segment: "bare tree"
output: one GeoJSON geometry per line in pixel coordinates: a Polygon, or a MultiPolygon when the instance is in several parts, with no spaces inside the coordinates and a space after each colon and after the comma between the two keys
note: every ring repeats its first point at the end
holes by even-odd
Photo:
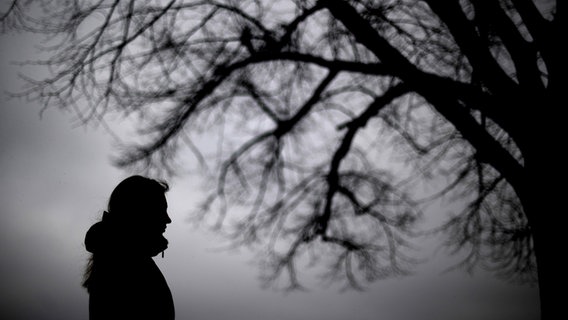
{"type": "Polygon", "coordinates": [[[102,121],[109,112],[138,116],[144,129],[140,143],[131,146],[117,161],[117,165],[167,169],[190,149],[216,181],[202,207],[203,219],[211,219],[237,243],[259,247],[268,284],[284,275],[293,289],[300,286],[296,270],[307,256],[328,267],[324,276],[357,288],[364,282],[407,273],[412,266],[412,244],[423,203],[447,194],[469,202],[467,208],[451,217],[439,230],[447,232],[447,245],[467,255],[462,265],[468,268],[483,265],[510,279],[534,281],[538,273],[543,318],[551,318],[561,303],[555,292],[561,269],[549,249],[560,243],[561,225],[553,215],[563,207],[561,187],[554,186],[565,177],[561,154],[560,79],[564,66],[559,45],[566,11],[554,1],[508,0],[423,0],[347,1],[181,0],[161,1],[95,0],[47,2],[42,17],[24,18],[26,29],[52,35],[51,56],[42,63],[53,71],[48,79],[30,79],[30,87],[21,94],[41,100],[46,107],[74,108],[81,121],[102,121]]]}

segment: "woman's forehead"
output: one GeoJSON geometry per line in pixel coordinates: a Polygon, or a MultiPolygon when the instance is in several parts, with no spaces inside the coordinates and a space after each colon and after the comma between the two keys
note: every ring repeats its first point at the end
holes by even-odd
{"type": "Polygon", "coordinates": [[[166,198],[164,194],[158,194],[154,193],[156,194],[151,194],[142,196],[137,202],[139,202],[135,205],[142,208],[141,209],[145,208],[160,209],[164,209],[168,207],[166,198]]]}

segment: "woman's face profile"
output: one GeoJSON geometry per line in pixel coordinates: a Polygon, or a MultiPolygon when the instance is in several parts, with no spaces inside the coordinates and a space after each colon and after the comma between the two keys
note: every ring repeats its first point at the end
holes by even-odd
{"type": "Polygon", "coordinates": [[[172,222],[167,212],[167,203],[164,193],[159,194],[147,195],[144,199],[140,201],[136,216],[134,220],[134,225],[129,228],[136,240],[137,238],[140,246],[146,248],[143,250],[151,256],[154,256],[160,252],[164,251],[168,246],[168,240],[162,235],[166,230],[167,224],[172,222]]]}
{"type": "Polygon", "coordinates": [[[142,208],[140,226],[145,233],[149,233],[151,235],[160,235],[164,233],[168,224],[172,222],[167,212],[168,207],[166,198],[164,194],[157,194],[144,201],[146,205],[142,208]]]}

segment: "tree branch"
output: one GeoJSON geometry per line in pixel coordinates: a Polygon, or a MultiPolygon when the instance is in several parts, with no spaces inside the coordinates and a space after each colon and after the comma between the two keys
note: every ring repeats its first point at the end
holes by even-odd
{"type": "MultiPolygon", "coordinates": [[[[418,93],[428,100],[437,111],[448,120],[479,153],[484,155],[485,159],[504,175],[510,183],[514,183],[518,188],[523,171],[521,166],[484,128],[480,127],[476,121],[458,101],[440,85],[440,77],[420,71],[405,58],[382,37],[378,34],[369,23],[360,16],[354,8],[347,3],[339,0],[319,0],[324,2],[333,15],[345,25],[361,43],[371,50],[384,64],[391,64],[397,67],[394,76],[397,76],[418,93]]],[[[494,62],[491,57],[481,53],[481,58],[474,54],[475,63],[482,63],[486,59],[492,59],[487,61],[491,66],[494,62]]],[[[443,16],[453,14],[439,2],[433,1],[443,16]]],[[[461,12],[462,19],[458,20],[454,17],[447,17],[452,23],[461,24],[465,18],[461,12]]],[[[466,48],[477,51],[468,44],[462,43],[466,48]]],[[[464,32],[472,32],[467,26],[464,32]]],[[[461,41],[465,41],[465,37],[459,37],[461,41]]],[[[504,82],[510,84],[510,78],[504,82]]]]}
{"type": "Polygon", "coordinates": [[[381,96],[374,100],[361,115],[351,121],[347,126],[347,131],[343,138],[339,147],[335,152],[331,161],[330,168],[327,176],[328,190],[326,196],[324,209],[322,214],[318,220],[318,228],[313,233],[325,236],[327,228],[332,212],[333,199],[340,186],[339,177],[339,168],[342,161],[348,153],[356,134],[360,129],[365,127],[368,121],[379,113],[379,111],[390,103],[395,99],[409,92],[409,88],[402,83],[391,88],[381,96]]]}
{"type": "Polygon", "coordinates": [[[448,27],[458,45],[469,61],[475,71],[492,92],[499,93],[511,93],[515,91],[516,85],[512,80],[499,65],[492,56],[487,45],[482,42],[476,32],[474,27],[464,14],[458,2],[454,1],[426,0],[430,7],[448,27]]]}
{"type": "Polygon", "coordinates": [[[477,17],[480,25],[486,24],[494,27],[490,30],[495,30],[510,54],[516,69],[518,81],[520,85],[528,90],[535,91],[540,95],[544,90],[544,85],[541,79],[541,73],[538,68],[537,63],[537,53],[534,47],[524,39],[519,30],[514,24],[498,3],[493,1],[486,1],[474,0],[473,2],[477,17]]]}
{"type": "MultiPolygon", "coordinates": [[[[543,55],[544,61],[549,72],[554,70],[552,62],[555,54],[552,50],[554,50],[554,47],[551,42],[556,38],[550,34],[552,33],[551,27],[551,23],[542,16],[535,4],[533,0],[511,0],[520,15],[524,23],[534,40],[535,45],[538,46],[543,55]]],[[[559,4],[561,1],[557,1],[559,4]]]]}

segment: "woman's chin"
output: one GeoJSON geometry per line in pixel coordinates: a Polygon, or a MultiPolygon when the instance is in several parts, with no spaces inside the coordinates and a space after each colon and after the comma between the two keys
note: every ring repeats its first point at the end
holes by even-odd
{"type": "Polygon", "coordinates": [[[155,256],[162,252],[168,248],[168,240],[160,234],[152,243],[151,252],[150,251],[151,256],[155,256]]]}

